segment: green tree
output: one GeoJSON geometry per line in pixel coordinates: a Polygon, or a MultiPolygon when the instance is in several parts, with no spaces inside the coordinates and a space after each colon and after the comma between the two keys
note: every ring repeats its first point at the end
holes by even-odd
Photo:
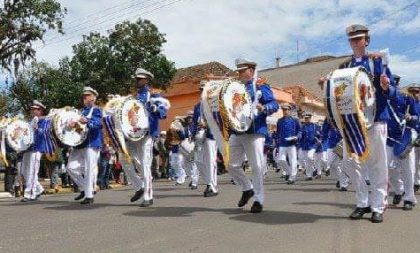
{"type": "Polygon", "coordinates": [[[0,63],[3,68],[10,71],[13,67],[16,73],[20,65],[24,65],[27,60],[34,59],[36,51],[33,46],[33,42],[43,39],[44,34],[49,30],[56,30],[60,33],[64,33],[62,25],[66,9],[62,7],[58,1],[54,0],[4,0],[4,8],[0,8],[0,63]]]}
{"type": "Polygon", "coordinates": [[[81,107],[81,95],[84,84],[72,82],[69,73],[69,62],[68,58],[63,58],[60,62],[59,68],[55,68],[44,62],[32,62],[30,67],[19,73],[14,83],[9,87],[9,95],[13,102],[13,106],[12,111],[21,111],[22,113],[27,114],[34,99],[40,100],[48,109],[55,108],[60,108],[66,106],[81,107]]]}
{"type": "Polygon", "coordinates": [[[104,98],[108,94],[127,94],[134,85],[133,75],[137,67],[142,67],[154,73],[155,77],[153,81],[152,86],[165,89],[176,71],[174,63],[168,60],[162,53],[162,46],[166,41],[163,34],[159,32],[156,26],[147,20],[140,19],[135,22],[126,21],[116,25],[114,29],[109,31],[106,37],[98,33],[93,33],[84,37],[82,42],[73,46],[74,55],[70,63],[73,81],[94,87],[100,94],[100,98],[104,98]]]}

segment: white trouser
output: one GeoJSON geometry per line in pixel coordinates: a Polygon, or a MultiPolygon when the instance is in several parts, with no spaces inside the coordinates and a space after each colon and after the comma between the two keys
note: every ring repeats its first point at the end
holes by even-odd
{"type": "Polygon", "coordinates": [[[100,153],[100,150],[97,148],[86,147],[81,149],[74,149],[70,152],[67,168],[67,170],[73,181],[78,185],[79,189],[83,190],[86,198],[93,198],[93,196],[96,184],[95,178],[95,174],[97,174],[98,166],[98,161],[100,153]]]}
{"type": "Polygon", "coordinates": [[[323,167],[326,171],[327,169],[327,151],[323,151],[321,152],[315,153],[315,168],[317,172],[317,175],[321,175],[323,167]]]}
{"type": "Polygon", "coordinates": [[[199,174],[198,169],[196,163],[196,153],[195,151],[190,154],[186,155],[185,153],[184,156],[184,166],[187,176],[191,177],[191,182],[192,186],[197,186],[199,178],[199,174]]]}
{"type": "Polygon", "coordinates": [[[217,150],[216,141],[208,138],[206,138],[203,147],[197,156],[197,162],[199,165],[200,173],[205,181],[206,185],[210,186],[210,187],[213,192],[217,192],[217,150]]]}
{"type": "Polygon", "coordinates": [[[403,201],[410,201],[414,203],[418,203],[417,202],[414,191],[414,187],[415,155],[415,151],[413,148],[411,151],[405,158],[401,159],[397,157],[393,154],[393,148],[388,146],[387,147],[388,157],[390,161],[392,159],[394,164],[390,164],[389,169],[390,184],[391,188],[396,194],[401,195],[404,191],[403,201]]]}
{"type": "Polygon", "coordinates": [[[333,149],[328,149],[327,152],[327,160],[328,166],[331,170],[336,172],[336,176],[340,184],[340,187],[344,187],[347,188],[349,184],[349,178],[345,172],[343,170],[343,162],[341,158],[335,153],[333,149]]]}
{"type": "Polygon", "coordinates": [[[315,149],[312,149],[308,150],[302,150],[302,162],[305,169],[305,174],[307,178],[312,177],[314,168],[314,159],[315,149]]]}
{"type": "Polygon", "coordinates": [[[180,153],[174,153],[170,152],[170,164],[172,169],[174,169],[176,177],[176,182],[179,184],[184,184],[185,182],[186,175],[185,171],[183,167],[184,163],[184,156],[180,153]]]}
{"type": "Polygon", "coordinates": [[[278,153],[277,157],[278,163],[278,168],[281,170],[286,171],[286,174],[289,175],[289,180],[293,181],[296,180],[297,170],[297,155],[296,146],[292,145],[294,146],[284,147],[278,147],[278,153]],[[288,165],[287,158],[289,162],[289,164],[288,165]]]}
{"type": "Polygon", "coordinates": [[[415,147],[415,173],[414,184],[416,185],[420,185],[420,147],[415,147]]]}
{"type": "Polygon", "coordinates": [[[302,170],[304,167],[303,159],[303,155],[302,151],[303,152],[302,148],[298,148],[297,151],[297,161],[299,168],[299,170],[302,170]]]}
{"type": "Polygon", "coordinates": [[[264,136],[257,134],[243,134],[241,135],[231,135],[229,141],[229,150],[230,154],[229,161],[229,173],[238,184],[242,187],[242,191],[246,191],[254,188],[255,196],[255,200],[263,204],[264,200],[263,175],[263,171],[262,167],[264,164],[264,143],[265,139],[264,136]],[[242,163],[244,160],[244,155],[245,153],[253,172],[253,179],[252,183],[247,177],[242,169],[242,163]]]}
{"type": "Polygon", "coordinates": [[[42,193],[44,190],[39,182],[38,178],[38,174],[40,166],[40,161],[42,154],[39,152],[29,151],[24,153],[22,161],[21,172],[24,178],[25,182],[25,188],[24,197],[30,199],[35,199],[37,195],[42,193]]]}
{"type": "Polygon", "coordinates": [[[143,196],[146,201],[153,199],[153,192],[152,181],[151,168],[153,156],[152,157],[153,138],[149,135],[147,135],[138,141],[126,141],[128,151],[131,157],[131,161],[127,161],[126,157],[124,155],[120,155],[123,167],[124,172],[133,186],[133,188],[137,191],[143,188],[144,190],[144,194],[143,196]],[[143,177],[141,178],[134,169],[138,167],[143,177]]]}
{"type": "MultiPolygon", "coordinates": [[[[368,130],[369,146],[369,155],[366,162],[366,167],[369,173],[369,178],[371,182],[372,191],[370,201],[370,206],[374,212],[383,213],[386,207],[387,201],[388,173],[387,153],[386,148],[387,128],[387,124],[382,122],[377,122],[368,130]]],[[[369,201],[368,188],[363,177],[361,168],[351,168],[351,166],[345,166],[347,174],[349,175],[351,180],[354,185],[356,191],[357,205],[359,207],[365,207],[369,206],[369,201]]],[[[344,160],[348,160],[348,154],[344,151],[344,160]]]]}

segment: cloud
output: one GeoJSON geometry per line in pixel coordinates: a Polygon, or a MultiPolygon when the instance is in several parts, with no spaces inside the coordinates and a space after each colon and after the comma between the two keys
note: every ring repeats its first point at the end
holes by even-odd
{"type": "Polygon", "coordinates": [[[401,76],[401,84],[404,85],[414,83],[420,83],[420,76],[419,72],[420,68],[420,60],[413,60],[404,55],[392,55],[391,58],[390,67],[393,73],[397,74],[401,76]]]}
{"type": "MultiPolygon", "coordinates": [[[[69,9],[65,24],[67,34],[53,41],[60,43],[48,44],[48,39],[55,38],[56,34],[48,35],[46,46],[39,49],[38,58],[57,64],[58,60],[65,55],[71,55],[72,51],[71,46],[81,40],[81,35],[93,30],[104,32],[116,23],[126,19],[147,18],[157,25],[160,31],[166,34],[167,42],[164,46],[164,52],[179,68],[216,60],[233,67],[234,58],[244,56],[256,60],[260,66],[274,66],[276,56],[281,56],[283,64],[296,62],[296,41],[299,40],[300,60],[311,56],[329,53],[343,54],[348,52],[344,30],[351,23],[373,24],[372,28],[374,35],[391,36],[388,30],[399,26],[408,31],[414,31],[419,22],[418,7],[403,9],[410,3],[405,0],[386,1],[382,0],[359,1],[355,0],[285,0],[281,1],[271,0],[186,0],[174,2],[174,0],[135,0],[127,1],[99,0],[94,1],[74,0],[64,0],[60,2],[69,9]]],[[[403,29],[393,29],[397,32],[403,29]]]]}

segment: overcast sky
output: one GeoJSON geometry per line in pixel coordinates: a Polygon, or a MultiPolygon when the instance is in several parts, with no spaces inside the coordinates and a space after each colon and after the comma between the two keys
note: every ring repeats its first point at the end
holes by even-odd
{"type": "Polygon", "coordinates": [[[72,54],[72,45],[81,41],[81,35],[94,31],[105,32],[117,23],[127,19],[134,20],[140,17],[151,20],[166,36],[167,42],[164,46],[164,52],[170,60],[174,61],[177,67],[185,67],[212,61],[218,61],[232,68],[235,57],[245,57],[256,60],[261,68],[274,67],[276,56],[281,57],[282,64],[288,64],[311,57],[328,54],[337,56],[351,53],[345,34],[345,29],[349,24],[356,23],[367,24],[371,30],[372,40],[369,51],[389,48],[392,56],[390,66],[393,72],[402,75],[402,83],[420,82],[420,17],[419,12],[420,0],[396,0],[392,1],[378,0],[363,1],[359,0],[252,0],[120,0],[63,0],[59,1],[68,9],[64,24],[66,35],[48,33],[45,39],[45,46],[38,46],[37,60],[44,60],[56,65],[61,57],[72,54]],[[299,45],[299,54],[297,54],[297,40],[299,45]]]}

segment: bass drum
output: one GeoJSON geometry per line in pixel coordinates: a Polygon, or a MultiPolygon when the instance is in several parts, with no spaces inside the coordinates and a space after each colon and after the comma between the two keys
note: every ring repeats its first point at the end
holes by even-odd
{"type": "Polygon", "coordinates": [[[138,141],[144,137],[148,133],[149,129],[149,124],[148,113],[145,106],[139,101],[131,96],[126,97],[119,97],[112,100],[105,106],[104,110],[106,114],[111,115],[115,124],[115,127],[121,131],[126,139],[132,141],[138,141]]]}
{"type": "Polygon", "coordinates": [[[83,116],[80,111],[72,107],[64,107],[64,108],[56,110],[53,119],[53,131],[56,138],[62,145],[66,146],[75,147],[81,144],[86,140],[88,132],[88,128],[86,124],[79,123],[79,121],[83,116]],[[74,126],[70,126],[72,122],[75,122],[74,126]]]}
{"type": "Polygon", "coordinates": [[[228,121],[229,128],[235,132],[242,133],[247,131],[251,127],[253,120],[252,100],[250,96],[246,90],[245,85],[238,82],[230,79],[225,79],[221,88],[219,98],[219,104],[221,112],[226,114],[228,121]]]}
{"type": "Polygon", "coordinates": [[[325,102],[328,115],[332,122],[339,130],[345,141],[345,150],[349,153],[349,157],[357,157],[362,161],[366,160],[368,153],[368,136],[367,131],[373,125],[375,114],[375,90],[372,84],[371,77],[364,67],[360,67],[353,68],[339,69],[332,72],[324,85],[325,89],[325,102]]]}
{"type": "Polygon", "coordinates": [[[34,133],[33,128],[30,123],[20,119],[11,119],[5,129],[6,139],[7,143],[11,149],[17,152],[24,152],[30,148],[34,141],[34,133]]]}

